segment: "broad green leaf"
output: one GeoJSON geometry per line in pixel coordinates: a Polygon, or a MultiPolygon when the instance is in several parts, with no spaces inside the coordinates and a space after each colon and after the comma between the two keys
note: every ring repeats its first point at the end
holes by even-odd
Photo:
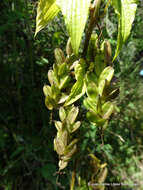
{"type": "Polygon", "coordinates": [[[71,79],[70,76],[65,76],[60,78],[60,83],[59,88],[60,90],[65,88],[66,86],[67,88],[67,84],[68,86],[71,79]]]}
{"type": "Polygon", "coordinates": [[[73,103],[79,99],[79,98],[85,94],[86,88],[85,82],[82,80],[83,81],[78,81],[74,84],[72,88],[69,96],[64,105],[65,106],[67,106],[73,103]]]}
{"type": "Polygon", "coordinates": [[[90,111],[89,113],[88,111],[86,115],[88,120],[94,124],[104,123],[105,121],[105,119],[102,119],[98,114],[94,114],[96,113],[90,111]]]}
{"type": "Polygon", "coordinates": [[[106,64],[104,60],[104,55],[101,51],[101,53],[98,53],[95,58],[95,71],[97,76],[99,77],[101,73],[106,66],[106,64]]]}
{"type": "Polygon", "coordinates": [[[73,124],[75,121],[79,112],[79,108],[77,107],[72,107],[72,108],[69,112],[67,117],[67,121],[68,120],[70,124],[73,124]]]}
{"type": "Polygon", "coordinates": [[[46,96],[45,100],[45,104],[48,109],[51,110],[56,106],[56,104],[54,100],[49,96],[46,96]]]}
{"type": "Polygon", "coordinates": [[[87,72],[86,77],[86,83],[90,83],[89,84],[93,82],[96,84],[98,83],[98,79],[95,73],[96,72],[90,71],[92,72],[87,72]]]}
{"type": "Polygon", "coordinates": [[[65,147],[67,146],[69,135],[68,136],[68,131],[67,130],[63,130],[60,134],[59,138],[61,139],[65,147]]]}
{"type": "Polygon", "coordinates": [[[71,130],[72,134],[74,132],[80,127],[81,123],[82,122],[78,121],[72,126],[72,132],[71,130]]]}
{"type": "Polygon", "coordinates": [[[59,82],[60,78],[58,75],[58,70],[59,68],[57,64],[53,64],[53,68],[54,78],[54,84],[57,86],[59,86],[59,82]]]}
{"type": "Polygon", "coordinates": [[[63,63],[64,63],[65,59],[64,53],[60,48],[56,48],[54,51],[55,56],[57,64],[59,65],[63,63]]]}
{"type": "Polygon", "coordinates": [[[109,102],[106,102],[102,107],[103,115],[104,120],[105,119],[109,119],[109,118],[113,112],[114,111],[114,107],[113,103],[109,102]]]}
{"type": "Polygon", "coordinates": [[[58,6],[56,4],[56,0],[40,0],[39,5],[38,3],[37,13],[36,22],[36,26],[35,37],[37,33],[42,29],[47,26],[48,22],[50,21],[57,15],[60,10],[58,6]]]}
{"type": "Polygon", "coordinates": [[[51,86],[52,94],[52,98],[57,101],[57,99],[58,99],[60,95],[60,91],[59,88],[54,85],[51,86]]]}
{"type": "Polygon", "coordinates": [[[69,161],[73,155],[76,151],[77,150],[77,146],[76,143],[70,151],[69,149],[65,156],[61,157],[66,161],[69,161]]]}
{"type": "Polygon", "coordinates": [[[97,115],[97,108],[96,110],[97,106],[96,102],[91,100],[92,99],[87,98],[85,99],[84,99],[83,103],[86,108],[87,109],[92,111],[96,113],[97,115]]]}
{"type": "Polygon", "coordinates": [[[89,98],[93,100],[94,101],[98,100],[97,99],[98,94],[98,90],[97,85],[93,82],[87,82],[86,85],[86,92],[89,98]]]}
{"type": "Polygon", "coordinates": [[[74,145],[78,142],[78,139],[74,139],[73,141],[72,139],[72,143],[71,141],[68,146],[67,145],[66,149],[64,153],[66,154],[67,153],[72,149],[73,149],[74,145]]]}
{"type": "Polygon", "coordinates": [[[98,87],[99,93],[102,97],[102,93],[105,86],[107,80],[107,84],[109,84],[112,78],[114,73],[114,69],[110,66],[109,66],[105,68],[100,75],[98,83],[98,87]]]}
{"type": "Polygon", "coordinates": [[[48,85],[44,85],[43,90],[45,96],[49,96],[52,97],[52,91],[50,86],[48,85]]]}
{"type": "Polygon", "coordinates": [[[79,99],[80,97],[84,95],[86,89],[85,80],[84,82],[85,68],[85,62],[82,58],[76,66],[75,71],[75,77],[77,81],[76,82],[73,86],[71,90],[70,94],[67,100],[64,105],[65,106],[67,106],[73,103],[79,99]]]}
{"type": "Polygon", "coordinates": [[[78,81],[83,80],[83,78],[85,71],[85,60],[84,59],[80,59],[79,64],[78,62],[75,66],[75,76],[76,80],[80,80],[78,81]]]}
{"type": "Polygon", "coordinates": [[[62,63],[59,67],[58,71],[58,75],[61,76],[67,74],[68,70],[67,63],[62,63]]]}
{"type": "Polygon", "coordinates": [[[79,48],[83,32],[84,32],[85,25],[88,17],[88,13],[91,0],[56,0],[57,5],[59,6],[61,10],[63,15],[64,15],[65,21],[69,35],[71,38],[71,44],[74,52],[77,56],[79,48]]]}
{"type": "Polygon", "coordinates": [[[56,150],[56,151],[59,155],[63,155],[65,150],[65,146],[62,140],[56,137],[54,140],[54,150],[56,150]]]}
{"type": "Polygon", "coordinates": [[[49,70],[48,73],[48,79],[51,85],[53,85],[55,80],[55,78],[53,70],[49,70]]]}
{"type": "Polygon", "coordinates": [[[106,119],[101,118],[100,116],[96,114],[91,112],[87,112],[87,116],[86,114],[88,120],[94,125],[96,125],[100,127],[101,125],[103,127],[106,123],[106,119]]]}
{"type": "Polygon", "coordinates": [[[132,26],[132,24],[134,20],[137,7],[138,0],[112,0],[112,4],[114,8],[116,13],[118,16],[118,23],[119,21],[118,28],[118,33],[117,46],[114,58],[113,57],[113,61],[118,55],[123,45],[126,41],[129,36],[132,26]]]}
{"type": "Polygon", "coordinates": [[[64,121],[66,117],[66,112],[64,108],[62,107],[60,107],[59,112],[59,116],[61,121],[64,121]]]}
{"type": "Polygon", "coordinates": [[[57,130],[60,131],[62,130],[62,122],[58,121],[55,121],[55,125],[57,130]]]}

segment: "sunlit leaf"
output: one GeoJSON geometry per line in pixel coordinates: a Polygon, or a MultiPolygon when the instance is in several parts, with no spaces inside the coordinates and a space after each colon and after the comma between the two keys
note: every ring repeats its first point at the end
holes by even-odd
{"type": "Polygon", "coordinates": [[[114,110],[114,106],[113,103],[109,102],[106,102],[102,107],[103,113],[103,117],[104,119],[108,119],[110,117],[114,110]]]}
{"type": "Polygon", "coordinates": [[[109,84],[112,78],[114,73],[114,69],[111,67],[109,66],[105,68],[100,75],[98,83],[98,87],[99,93],[102,97],[102,93],[106,83],[106,81],[108,85],[109,84]]]}
{"type": "Polygon", "coordinates": [[[61,121],[64,121],[66,117],[66,112],[64,108],[62,107],[60,107],[59,112],[59,116],[61,121]]]}
{"type": "Polygon", "coordinates": [[[60,131],[62,130],[62,122],[58,121],[55,121],[55,125],[57,130],[60,131]]]}
{"type": "Polygon", "coordinates": [[[45,104],[48,109],[51,110],[55,107],[53,106],[56,106],[56,104],[54,100],[49,96],[46,96],[45,100],[45,104]]]}
{"type": "Polygon", "coordinates": [[[114,58],[113,57],[113,61],[118,55],[123,45],[126,41],[130,34],[131,28],[132,28],[132,24],[134,20],[137,7],[137,4],[138,0],[112,0],[112,4],[114,8],[116,13],[118,16],[118,23],[119,21],[118,28],[118,33],[117,46],[114,58]]]}
{"type": "Polygon", "coordinates": [[[93,112],[87,112],[87,116],[86,114],[88,120],[95,125],[97,124],[98,125],[103,125],[106,121],[106,120],[101,118],[98,114],[96,114],[93,112]]]}
{"type": "Polygon", "coordinates": [[[78,52],[82,36],[84,30],[88,15],[89,8],[91,0],[56,0],[57,5],[59,6],[61,10],[63,15],[64,15],[65,21],[69,35],[71,38],[71,42],[73,50],[75,54],[78,54],[78,52]]]}
{"type": "Polygon", "coordinates": [[[48,85],[44,85],[43,90],[45,96],[49,96],[52,97],[52,91],[50,86],[48,85]]]}
{"type": "Polygon", "coordinates": [[[65,106],[67,106],[73,103],[79,99],[80,97],[84,95],[86,89],[85,80],[84,82],[85,68],[85,62],[82,58],[79,62],[80,63],[77,63],[75,70],[75,77],[77,81],[76,82],[73,86],[71,90],[70,94],[67,100],[64,105],[65,106]]]}
{"type": "Polygon", "coordinates": [[[72,124],[74,123],[76,119],[79,112],[79,108],[77,107],[72,107],[72,108],[69,112],[67,118],[68,121],[69,119],[69,123],[72,124]]]}
{"type": "Polygon", "coordinates": [[[95,101],[92,101],[92,99],[87,98],[83,100],[85,101],[83,102],[85,107],[86,107],[86,109],[94,111],[96,113],[97,112],[96,107],[97,109],[97,105],[95,101]]]}
{"type": "Polygon", "coordinates": [[[71,90],[71,92],[69,96],[64,105],[65,106],[67,106],[73,103],[79,99],[79,98],[85,94],[86,86],[84,82],[85,81],[77,81],[73,86],[71,90]]]}
{"type": "Polygon", "coordinates": [[[59,66],[58,75],[61,76],[67,74],[68,70],[67,63],[63,63],[59,66]]]}
{"type": "Polygon", "coordinates": [[[65,88],[66,86],[67,88],[67,84],[68,86],[71,79],[70,76],[64,76],[60,78],[60,83],[59,88],[60,90],[65,88]]]}
{"type": "Polygon", "coordinates": [[[54,140],[54,148],[59,155],[60,155],[64,154],[65,148],[65,146],[62,140],[56,137],[54,140]]]}
{"type": "Polygon", "coordinates": [[[36,22],[36,26],[35,37],[37,33],[46,26],[47,26],[48,22],[52,20],[58,13],[60,10],[58,6],[56,4],[56,0],[40,0],[39,5],[38,3],[37,13],[36,22]]]}
{"type": "Polygon", "coordinates": [[[75,76],[76,80],[83,80],[83,78],[85,71],[85,60],[84,59],[80,59],[80,60],[75,66],[75,76]]]}
{"type": "Polygon", "coordinates": [[[89,82],[91,83],[86,83],[86,92],[89,98],[90,98],[96,101],[98,94],[98,90],[97,85],[93,82],[89,82]]]}
{"type": "Polygon", "coordinates": [[[56,60],[57,64],[59,64],[59,65],[63,63],[64,63],[65,59],[64,53],[60,48],[56,48],[54,51],[54,53],[56,60]]]}
{"type": "Polygon", "coordinates": [[[80,127],[81,123],[82,122],[78,121],[73,125],[71,133],[72,132],[73,133],[74,132],[80,127]]]}

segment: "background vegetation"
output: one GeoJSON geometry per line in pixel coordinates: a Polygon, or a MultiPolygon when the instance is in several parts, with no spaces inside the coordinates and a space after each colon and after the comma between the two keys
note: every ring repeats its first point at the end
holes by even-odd
{"type": "MultiPolygon", "coordinates": [[[[57,178],[57,164],[58,160],[57,155],[53,150],[53,142],[56,132],[53,122],[57,116],[49,113],[44,104],[44,97],[42,89],[44,84],[47,83],[47,72],[54,62],[53,50],[57,47],[65,48],[67,39],[67,35],[62,17],[57,18],[48,25],[48,27],[37,35],[34,40],[35,20],[37,1],[31,0],[10,0],[8,1],[1,1],[0,6],[1,11],[0,14],[0,76],[0,189],[5,190],[23,190],[27,189],[34,190],[55,190],[64,188],[67,189],[70,182],[72,164],[65,170],[65,174],[61,175],[57,178]]],[[[108,175],[106,182],[110,183],[121,182],[128,185],[117,188],[127,190],[134,189],[134,184],[137,184],[136,189],[141,190],[143,186],[142,178],[143,174],[143,108],[143,79],[139,75],[140,68],[143,68],[143,34],[142,30],[143,26],[143,3],[140,1],[132,33],[115,64],[116,78],[116,82],[120,89],[120,94],[117,100],[120,112],[113,116],[110,125],[104,135],[104,144],[102,141],[99,131],[92,126],[85,122],[82,126],[81,134],[83,133],[80,158],[80,164],[79,169],[86,170],[85,165],[84,155],[88,154],[87,149],[96,155],[108,164],[108,175]]],[[[110,39],[113,49],[115,48],[115,38],[117,34],[116,20],[112,10],[110,8],[106,17],[101,24],[101,28],[106,25],[106,31],[102,31],[106,37],[110,39]]],[[[118,189],[113,185],[110,189],[118,189]]]]}

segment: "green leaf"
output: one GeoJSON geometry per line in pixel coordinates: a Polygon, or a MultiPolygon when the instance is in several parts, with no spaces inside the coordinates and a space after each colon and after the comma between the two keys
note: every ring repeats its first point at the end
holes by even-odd
{"type": "Polygon", "coordinates": [[[68,153],[67,151],[65,156],[62,156],[62,159],[66,160],[64,161],[69,161],[73,155],[77,150],[77,145],[75,144],[71,150],[68,150],[68,153]]]}
{"type": "Polygon", "coordinates": [[[52,108],[56,106],[56,105],[55,101],[49,96],[46,96],[45,100],[45,104],[48,109],[50,110],[54,109],[52,108]]]}
{"type": "Polygon", "coordinates": [[[48,73],[48,79],[51,85],[53,85],[55,80],[54,81],[55,78],[53,70],[49,70],[48,73]]]}
{"type": "Polygon", "coordinates": [[[67,74],[68,70],[67,63],[62,63],[59,67],[58,71],[58,75],[61,76],[67,74]]]}
{"type": "Polygon", "coordinates": [[[62,104],[63,103],[68,99],[68,95],[64,94],[65,93],[62,93],[60,98],[58,102],[58,104],[62,104]]]}
{"type": "Polygon", "coordinates": [[[65,59],[64,53],[60,48],[56,48],[54,51],[55,56],[57,64],[59,65],[63,63],[64,63],[65,59]]]}
{"type": "Polygon", "coordinates": [[[97,113],[97,108],[96,110],[97,106],[97,104],[94,100],[93,102],[92,99],[87,98],[83,100],[85,101],[83,103],[86,108],[86,109],[91,110],[96,113],[97,113]]]}
{"type": "Polygon", "coordinates": [[[59,164],[59,170],[62,170],[67,166],[68,162],[63,160],[60,160],[58,166],[59,164]]]}
{"type": "Polygon", "coordinates": [[[86,92],[89,98],[95,101],[97,100],[98,93],[98,89],[96,84],[93,82],[89,82],[91,83],[87,82],[86,85],[86,92]]]}
{"type": "Polygon", "coordinates": [[[87,72],[86,77],[86,83],[89,83],[94,82],[96,85],[98,83],[98,79],[94,71],[90,72],[87,72]]]}
{"type": "Polygon", "coordinates": [[[59,101],[58,100],[60,96],[60,92],[59,88],[54,85],[51,86],[52,94],[52,99],[54,99],[55,101],[59,101]]]}
{"type": "Polygon", "coordinates": [[[48,85],[44,85],[43,90],[45,97],[48,96],[52,97],[52,91],[50,86],[48,85]]]}
{"type": "Polygon", "coordinates": [[[38,32],[42,29],[47,26],[48,22],[52,20],[58,13],[60,10],[58,6],[56,4],[56,0],[40,0],[40,1],[38,5],[37,12],[36,23],[36,27],[35,36],[36,36],[38,32]]]}
{"type": "Polygon", "coordinates": [[[101,102],[101,98],[99,94],[97,97],[97,107],[96,108],[98,113],[100,114],[102,107],[101,102]]]}
{"type": "Polygon", "coordinates": [[[112,0],[112,4],[115,10],[115,11],[118,16],[118,23],[119,21],[118,28],[118,33],[117,46],[114,58],[113,57],[113,61],[118,55],[123,45],[126,41],[130,34],[131,28],[132,28],[132,24],[134,20],[136,12],[138,0],[112,0]]]}
{"type": "Polygon", "coordinates": [[[99,78],[98,85],[99,94],[102,96],[102,94],[107,80],[107,84],[109,84],[114,74],[114,69],[111,67],[109,66],[105,68],[102,72],[99,78]]]}
{"type": "Polygon", "coordinates": [[[64,105],[65,106],[67,106],[73,103],[79,99],[80,97],[84,95],[86,89],[85,80],[84,82],[85,68],[85,62],[82,58],[76,66],[75,71],[75,77],[77,80],[77,81],[73,86],[71,90],[70,94],[67,100],[64,105]]]}
{"type": "Polygon", "coordinates": [[[54,149],[59,155],[63,155],[65,150],[65,146],[62,140],[56,137],[54,140],[54,149]]]}
{"type": "Polygon", "coordinates": [[[62,107],[60,107],[59,112],[59,116],[61,121],[64,121],[66,117],[66,112],[64,108],[62,107]]]}
{"type": "Polygon", "coordinates": [[[80,127],[81,123],[80,121],[77,121],[72,127],[71,133],[75,132],[79,127],[80,127]]]}
{"type": "Polygon", "coordinates": [[[71,152],[71,148],[72,150],[74,146],[78,141],[78,139],[74,139],[73,141],[72,139],[72,143],[71,141],[68,146],[66,148],[64,153],[67,154],[70,150],[71,152]]]}
{"type": "Polygon", "coordinates": [[[83,77],[85,73],[85,60],[84,59],[80,59],[78,63],[76,64],[74,69],[75,71],[75,76],[76,80],[83,80],[83,77]]]}
{"type": "Polygon", "coordinates": [[[69,96],[64,105],[65,106],[67,106],[73,103],[79,99],[79,98],[85,94],[86,86],[84,81],[82,80],[83,81],[78,81],[74,84],[72,88],[69,96]]]}
{"type": "Polygon", "coordinates": [[[62,130],[62,122],[58,121],[55,121],[55,125],[57,130],[60,131],[62,130]]]}
{"type": "Polygon", "coordinates": [[[77,107],[72,107],[68,114],[67,119],[71,125],[72,124],[75,122],[75,121],[79,112],[79,108],[77,107]]]}
{"type": "Polygon", "coordinates": [[[111,102],[107,102],[102,106],[103,114],[103,118],[105,119],[109,119],[109,118],[113,112],[114,110],[114,106],[111,102]]]}
{"type": "Polygon", "coordinates": [[[88,111],[86,115],[88,120],[94,124],[96,124],[100,122],[98,121],[102,122],[105,122],[105,120],[104,120],[97,114],[91,111],[89,113],[88,111]]]}
{"type": "Polygon", "coordinates": [[[67,84],[68,86],[71,79],[71,77],[69,76],[65,76],[60,78],[60,83],[59,88],[60,90],[66,88],[67,86],[67,84]]]}
{"type": "Polygon", "coordinates": [[[87,20],[89,8],[91,0],[56,0],[57,5],[59,6],[61,10],[63,15],[64,15],[65,21],[69,35],[71,38],[71,44],[74,52],[77,56],[79,48],[83,32],[84,32],[85,25],[87,20]]]}

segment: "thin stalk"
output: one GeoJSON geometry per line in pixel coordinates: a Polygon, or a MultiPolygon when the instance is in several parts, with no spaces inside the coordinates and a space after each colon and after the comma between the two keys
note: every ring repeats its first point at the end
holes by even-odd
{"type": "Polygon", "coordinates": [[[90,13],[91,13],[88,29],[87,27],[86,37],[83,50],[82,56],[85,57],[86,57],[88,47],[89,43],[89,41],[91,37],[92,32],[95,25],[96,24],[98,23],[99,13],[100,6],[101,4],[101,0],[95,0],[91,8],[90,9],[90,13]]]}
{"type": "Polygon", "coordinates": [[[76,174],[76,170],[77,160],[75,160],[74,164],[74,168],[72,172],[72,177],[71,181],[70,190],[74,190],[75,182],[76,174]]]}

